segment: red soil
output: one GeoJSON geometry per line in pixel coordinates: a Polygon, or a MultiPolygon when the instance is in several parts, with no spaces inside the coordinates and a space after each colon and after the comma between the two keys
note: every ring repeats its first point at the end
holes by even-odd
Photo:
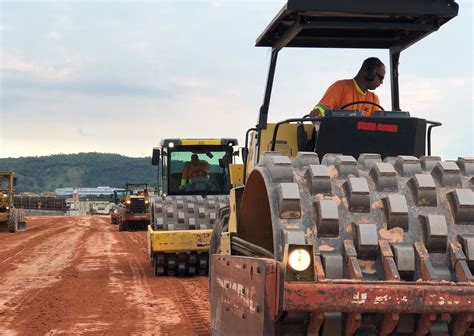
{"type": "Polygon", "coordinates": [[[207,277],[182,278],[153,276],[146,249],[146,232],[118,232],[116,225],[111,225],[109,216],[95,217],[27,217],[28,229],[24,232],[10,233],[0,229],[0,335],[106,334],[210,335],[210,325],[207,277]]]}

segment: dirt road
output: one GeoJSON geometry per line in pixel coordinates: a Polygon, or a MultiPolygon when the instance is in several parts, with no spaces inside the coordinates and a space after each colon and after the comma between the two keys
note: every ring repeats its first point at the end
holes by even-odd
{"type": "Polygon", "coordinates": [[[0,335],[47,335],[80,333],[107,334],[209,335],[209,309],[207,285],[207,277],[184,278],[154,277],[147,257],[145,232],[118,232],[116,225],[111,225],[109,217],[29,217],[27,231],[12,234],[0,229],[0,335]]]}

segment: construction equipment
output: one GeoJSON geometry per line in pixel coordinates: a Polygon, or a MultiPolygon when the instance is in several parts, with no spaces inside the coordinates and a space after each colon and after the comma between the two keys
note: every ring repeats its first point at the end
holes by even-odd
{"type": "Polygon", "coordinates": [[[125,192],[124,205],[117,208],[118,212],[116,220],[117,220],[119,231],[135,231],[137,230],[146,231],[147,227],[150,222],[150,211],[148,189],[148,183],[126,183],[125,192]]]}
{"type": "Polygon", "coordinates": [[[14,188],[16,184],[16,178],[13,171],[0,171],[0,223],[7,223],[8,229],[9,232],[24,231],[26,230],[26,223],[25,219],[24,210],[15,208],[13,200],[14,200],[14,188]]]}
{"type": "Polygon", "coordinates": [[[233,164],[236,153],[233,148],[238,144],[236,139],[165,139],[160,142],[160,147],[153,149],[152,164],[158,166],[158,196],[151,198],[152,210],[152,222],[148,229],[148,250],[155,275],[208,275],[208,253],[211,233],[219,209],[228,205],[228,195],[232,185],[242,184],[242,164],[233,164]]]}
{"type": "Polygon", "coordinates": [[[113,195],[114,204],[111,209],[110,213],[111,219],[111,224],[118,224],[117,218],[119,211],[121,207],[124,207],[125,197],[127,192],[126,189],[117,189],[115,190],[114,191],[114,197],[113,195]]]}
{"type": "Polygon", "coordinates": [[[272,52],[266,90],[257,128],[246,133],[250,143],[248,159],[244,157],[246,185],[230,192],[230,207],[220,212],[212,234],[210,277],[211,326],[213,335],[271,335],[275,334],[344,335],[474,335],[474,158],[461,157],[454,161],[442,161],[440,157],[431,156],[431,130],[441,123],[411,117],[400,110],[398,84],[398,63],[401,51],[439,28],[458,14],[458,4],[449,0],[371,1],[289,0],[257,40],[257,46],[271,46],[272,52]],[[293,118],[274,124],[267,123],[268,109],[278,52],[285,47],[389,48],[393,111],[383,111],[374,117],[360,117],[360,111],[332,110],[323,118],[293,118]],[[313,122],[320,123],[316,141],[311,141],[314,130],[313,122]]]}

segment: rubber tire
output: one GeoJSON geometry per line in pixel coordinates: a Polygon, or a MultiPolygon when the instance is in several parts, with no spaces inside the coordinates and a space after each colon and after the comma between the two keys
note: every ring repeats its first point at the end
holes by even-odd
{"type": "MultiPolygon", "coordinates": [[[[223,232],[227,231],[230,213],[230,205],[220,209],[218,215],[217,219],[214,224],[213,230],[211,236],[209,251],[209,269],[208,274],[210,275],[212,271],[212,255],[217,253],[217,250],[221,240],[221,236],[223,232]]],[[[211,288],[211,277],[209,276],[208,280],[209,284],[209,288],[211,288]]]]}
{"type": "Polygon", "coordinates": [[[12,233],[16,232],[18,228],[18,213],[17,209],[13,208],[10,210],[8,221],[8,231],[12,233]]]}
{"type": "Polygon", "coordinates": [[[155,254],[154,253],[151,257],[151,264],[153,268],[153,272],[154,276],[158,276],[157,259],[157,255],[155,254]]]}
{"type": "Polygon", "coordinates": [[[118,224],[118,227],[119,231],[127,231],[129,229],[128,224],[128,223],[122,220],[120,220],[118,224]]]}
{"type": "MultiPolygon", "coordinates": [[[[417,282],[422,274],[415,258],[414,244],[418,242],[425,245],[439,279],[453,283],[457,277],[451,266],[449,243],[460,244],[462,240],[474,236],[474,208],[470,206],[473,195],[472,183],[474,175],[469,158],[461,158],[456,162],[442,162],[438,157],[423,157],[419,159],[409,156],[387,157],[382,161],[379,154],[363,154],[357,159],[336,154],[328,154],[320,161],[315,153],[300,153],[293,161],[274,152],[262,154],[259,165],[252,171],[247,181],[241,203],[239,215],[239,237],[258,244],[250,234],[244,235],[253,227],[260,227],[259,237],[272,236],[276,259],[282,262],[284,244],[296,244],[303,239],[326,249],[321,251],[324,269],[329,279],[347,278],[347,265],[343,262],[345,254],[344,242],[348,241],[354,244],[359,259],[368,261],[367,273],[362,269],[364,281],[385,282],[378,241],[384,240],[389,243],[394,255],[399,251],[401,258],[395,263],[409,266],[414,264],[413,269],[400,275],[407,284],[417,282]],[[446,232],[443,239],[430,238],[429,228],[441,227],[446,232]],[[324,262],[324,257],[339,256],[340,263],[324,262]],[[411,263],[409,257],[404,258],[404,252],[410,250],[415,262],[411,263]],[[363,242],[371,241],[369,245],[361,242],[359,233],[363,236],[363,242]],[[321,213],[329,214],[327,220],[323,219],[321,213]],[[288,230],[287,223],[291,220],[292,227],[288,230]],[[261,197],[254,197],[257,192],[262,193],[261,197]],[[286,193],[293,197],[282,197],[286,193]]],[[[298,334],[297,330],[285,324],[284,320],[281,324],[281,331],[292,330],[292,334],[298,334]]],[[[369,335],[360,329],[361,335],[369,335]]],[[[336,335],[333,331],[327,335],[336,335]]],[[[371,324],[365,327],[375,327],[371,324]]]]}

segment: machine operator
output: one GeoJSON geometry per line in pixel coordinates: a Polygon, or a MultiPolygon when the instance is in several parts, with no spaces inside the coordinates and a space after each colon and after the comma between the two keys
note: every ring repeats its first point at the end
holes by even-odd
{"type": "MultiPolygon", "coordinates": [[[[379,58],[371,57],[365,60],[356,76],[352,79],[346,79],[337,81],[329,87],[323,97],[310,113],[310,117],[324,117],[327,109],[338,109],[348,103],[359,101],[367,101],[380,104],[378,96],[371,91],[379,87],[383,82],[386,73],[385,66],[379,58]]],[[[375,105],[364,103],[361,103],[352,105],[351,109],[355,109],[360,110],[363,116],[372,116],[374,111],[381,110],[375,105]]]]}
{"type": "Polygon", "coordinates": [[[186,184],[191,183],[191,179],[194,177],[207,176],[208,172],[208,162],[199,160],[198,155],[196,154],[192,154],[190,162],[186,162],[183,170],[180,189],[183,189],[186,184]]]}

